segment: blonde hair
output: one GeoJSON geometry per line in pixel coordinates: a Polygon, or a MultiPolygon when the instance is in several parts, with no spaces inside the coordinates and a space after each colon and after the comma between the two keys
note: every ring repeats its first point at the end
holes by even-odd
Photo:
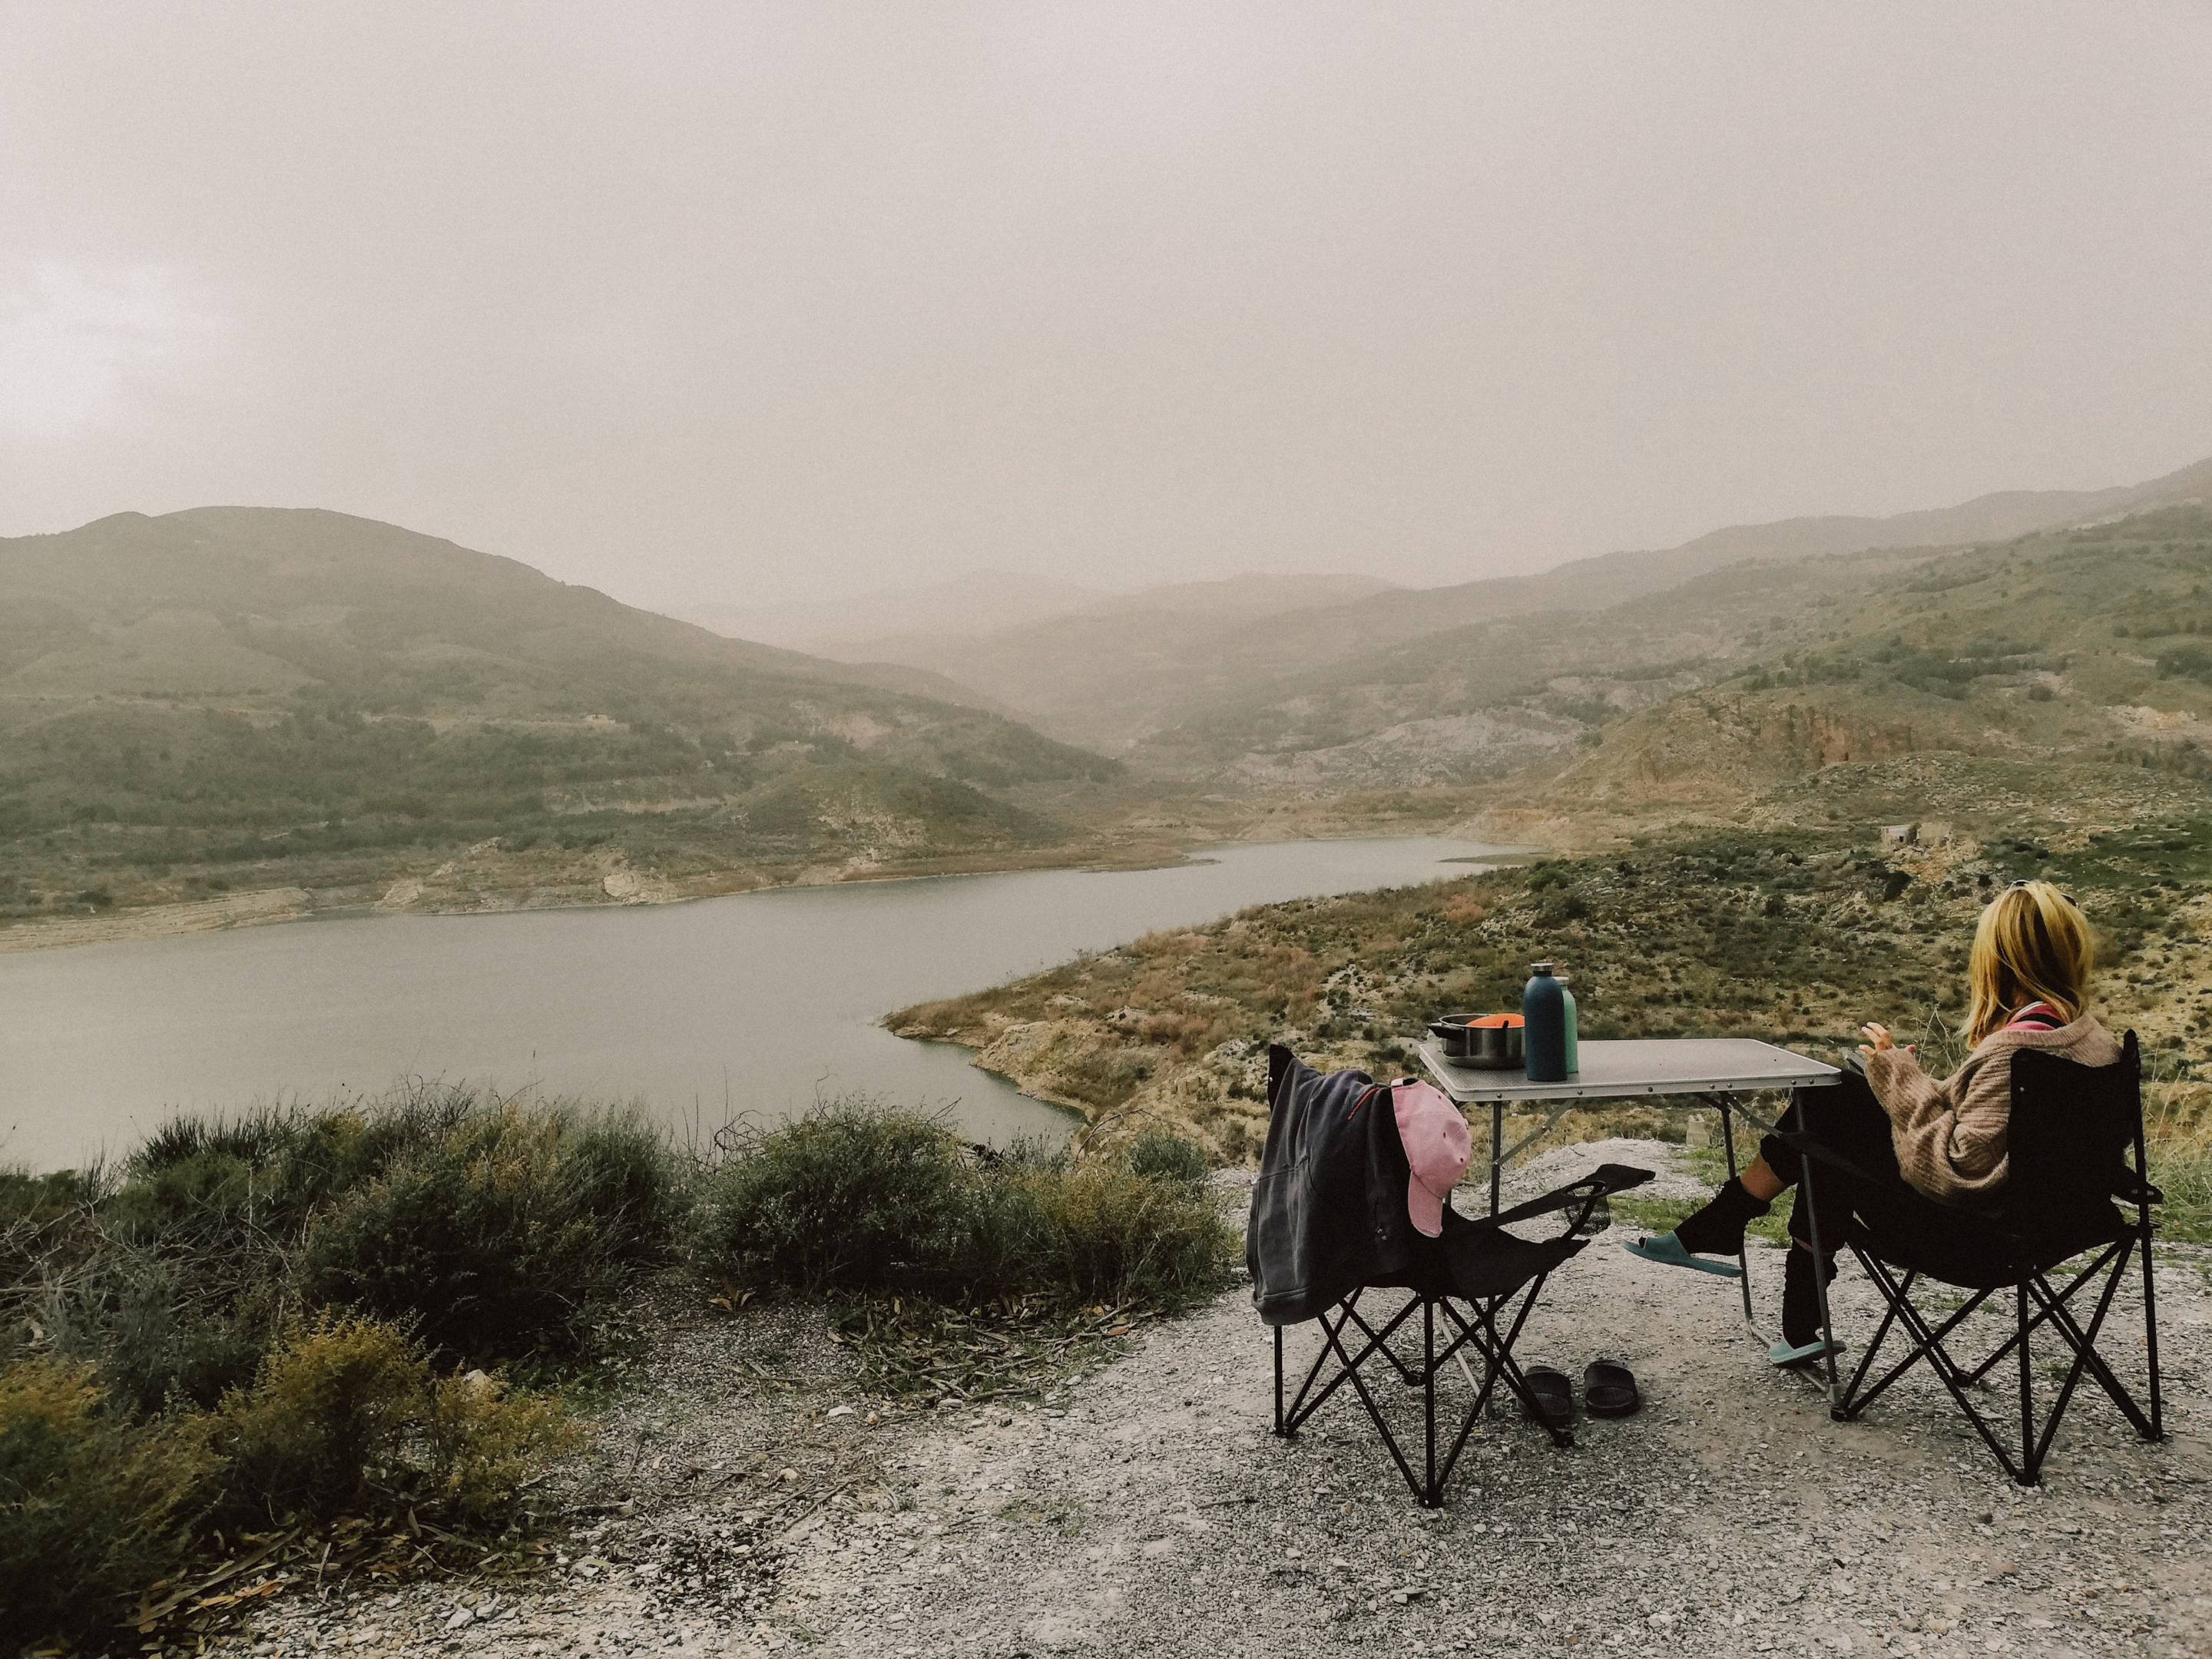
{"type": "Polygon", "coordinates": [[[2021,1007],[2040,1000],[2069,1024],[2081,1014],[2095,948],[2089,927],[2072,900],[2051,884],[2039,880],[2014,883],[1983,910],[1968,963],[1969,1006],[1964,1035],[1976,1044],[2004,1024],[2021,1007]]]}

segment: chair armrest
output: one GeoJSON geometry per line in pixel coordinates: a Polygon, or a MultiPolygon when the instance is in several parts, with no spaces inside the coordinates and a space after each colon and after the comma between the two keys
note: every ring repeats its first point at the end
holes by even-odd
{"type": "Polygon", "coordinates": [[[1644,1183],[1655,1178],[1651,1171],[1616,1164],[1603,1164],[1580,1181],[1489,1217],[1462,1218],[1469,1226],[1482,1228],[1498,1227],[1581,1205],[1586,1214],[1599,1199],[1644,1183]]]}
{"type": "Polygon", "coordinates": [[[2112,1195],[2123,1202],[2142,1206],[2162,1205],[2167,1200],[2161,1188],[2146,1180],[2138,1179],[2131,1171],[2124,1171],[2122,1176],[2113,1183],[2112,1195]]]}

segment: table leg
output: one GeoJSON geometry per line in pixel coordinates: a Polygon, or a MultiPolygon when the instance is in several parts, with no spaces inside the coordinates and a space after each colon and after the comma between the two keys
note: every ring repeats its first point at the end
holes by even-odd
{"type": "MultiPolygon", "coordinates": [[[[1716,1103],[1720,1118],[1729,1179],[1734,1180],[1739,1173],[1733,1133],[1733,1110],[1730,1097],[1723,1096],[1716,1103]]],[[[1745,1318],[1748,1323],[1753,1316],[1749,1285],[1747,1245],[1740,1243],[1738,1254],[1739,1283],[1745,1318]]]]}
{"type": "Polygon", "coordinates": [[[1492,1101],[1491,1109],[1492,1129],[1490,1170],[1489,1214],[1498,1215],[1500,1206],[1502,1139],[1504,1106],[1503,1101],[1492,1101]]]}
{"type": "MultiPolygon", "coordinates": [[[[1802,1160],[1797,1200],[1805,1204],[1815,1266],[1814,1277],[1824,1346],[1826,1390],[1832,1417],[1836,1415],[1839,1395],[1827,1278],[1819,1268],[1825,1261],[1817,1208],[1812,1189],[1812,1167],[1815,1160],[1808,1155],[1802,1160]]],[[[1799,1126],[1801,1132],[1811,1135],[1808,1095],[1817,1091],[1802,1090],[1795,1092],[1800,1108],[1799,1126]]]]}

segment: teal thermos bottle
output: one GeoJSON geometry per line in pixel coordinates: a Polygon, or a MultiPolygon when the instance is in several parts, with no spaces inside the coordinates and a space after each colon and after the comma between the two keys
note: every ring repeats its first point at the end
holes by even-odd
{"type": "Polygon", "coordinates": [[[1556,974],[1565,1003],[1564,1042],[1565,1071],[1570,1079],[1578,1074],[1578,1021],[1577,1003],[1572,992],[1570,975],[1556,974]]]}
{"type": "Polygon", "coordinates": [[[1560,1082],[1567,1079],[1565,989],[1553,974],[1552,963],[1535,963],[1523,994],[1525,1074],[1530,1082],[1560,1082]]]}

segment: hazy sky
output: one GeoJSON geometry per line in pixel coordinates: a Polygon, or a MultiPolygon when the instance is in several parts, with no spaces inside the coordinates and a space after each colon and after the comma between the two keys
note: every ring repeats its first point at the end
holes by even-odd
{"type": "Polygon", "coordinates": [[[447,535],[649,605],[779,600],[994,566],[1117,585],[1249,569],[1352,569],[1432,584],[1682,539],[1728,521],[1942,505],[1992,489],[2132,483],[2212,453],[2212,4],[117,4],[0,0],[0,534],[212,502],[328,506],[447,535]]]}

